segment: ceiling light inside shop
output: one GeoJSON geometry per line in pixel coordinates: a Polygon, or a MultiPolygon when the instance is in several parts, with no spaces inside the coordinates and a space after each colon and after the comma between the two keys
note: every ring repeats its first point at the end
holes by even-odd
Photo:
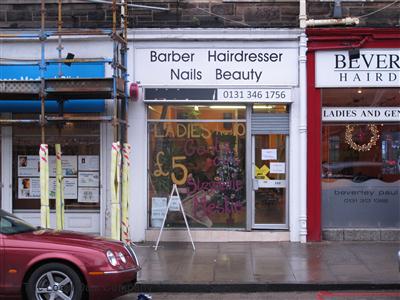
{"type": "Polygon", "coordinates": [[[195,105],[194,108],[195,111],[199,111],[199,106],[195,105]]]}
{"type": "Polygon", "coordinates": [[[246,107],[247,106],[242,106],[236,105],[238,106],[233,106],[217,105],[213,105],[209,107],[212,109],[245,109],[246,107]]]}
{"type": "Polygon", "coordinates": [[[358,94],[362,94],[363,91],[360,89],[358,89],[357,92],[358,94]]]}
{"type": "Polygon", "coordinates": [[[253,108],[256,109],[272,109],[275,107],[272,105],[254,105],[253,108]]]}

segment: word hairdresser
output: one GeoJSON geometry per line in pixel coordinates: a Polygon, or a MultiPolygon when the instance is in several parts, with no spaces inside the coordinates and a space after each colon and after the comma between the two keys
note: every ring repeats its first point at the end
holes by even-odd
{"type": "Polygon", "coordinates": [[[233,80],[256,82],[258,84],[264,71],[250,68],[251,64],[276,63],[282,62],[283,53],[279,52],[264,52],[239,50],[235,51],[225,50],[208,50],[204,58],[204,51],[186,52],[179,52],[168,49],[161,50],[154,50],[150,51],[150,62],[165,63],[176,63],[177,67],[170,68],[169,73],[170,80],[196,80],[200,81],[205,76],[201,68],[206,64],[213,67],[216,81],[233,80]],[[246,70],[225,70],[221,67],[215,67],[216,65],[220,66],[226,64],[232,67],[234,63],[238,63],[235,67],[243,66],[247,67],[246,70]],[[194,67],[193,64],[189,68],[185,67],[185,63],[196,63],[200,63],[194,67]]]}

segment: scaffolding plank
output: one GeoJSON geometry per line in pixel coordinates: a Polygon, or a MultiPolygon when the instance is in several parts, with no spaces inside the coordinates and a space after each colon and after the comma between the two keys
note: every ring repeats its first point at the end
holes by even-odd
{"type": "Polygon", "coordinates": [[[18,80],[13,80],[11,81],[0,81],[0,100],[24,99],[39,99],[40,89],[40,81],[36,81],[28,80],[24,81],[18,80]],[[16,98],[11,97],[13,94],[16,98]]]}
{"type": "MultiPolygon", "coordinates": [[[[108,99],[112,98],[113,90],[113,78],[54,78],[54,79],[45,79],[45,86],[46,98],[51,99],[66,99],[70,100],[75,99],[108,99]]],[[[11,80],[7,81],[0,81],[0,100],[19,100],[40,99],[40,80],[11,80]]],[[[120,86],[117,83],[117,92],[122,92],[118,87],[120,86]]]]}

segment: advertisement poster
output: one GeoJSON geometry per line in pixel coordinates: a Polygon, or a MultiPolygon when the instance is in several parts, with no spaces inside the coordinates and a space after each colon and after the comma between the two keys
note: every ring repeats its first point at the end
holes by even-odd
{"type": "Polygon", "coordinates": [[[81,171],[98,171],[99,169],[99,156],[97,155],[87,155],[81,156],[82,155],[78,156],[78,169],[81,171]]]}
{"type": "Polygon", "coordinates": [[[169,211],[180,211],[180,203],[181,201],[179,196],[171,196],[170,199],[171,203],[169,207],[169,211]]]}
{"type": "Polygon", "coordinates": [[[151,215],[151,219],[158,219],[163,220],[166,212],[167,204],[167,198],[165,197],[153,197],[152,200],[152,206],[151,215]]]}
{"type": "MultiPolygon", "coordinates": [[[[77,157],[75,156],[70,156],[64,155],[66,156],[62,156],[62,170],[63,176],[70,177],[78,176],[77,175],[77,157]]],[[[51,177],[55,177],[56,175],[56,157],[54,156],[49,156],[49,176],[51,177]]]]}
{"type": "Polygon", "coordinates": [[[40,170],[39,155],[18,155],[18,176],[24,176],[28,177],[35,176],[39,176],[40,174],[40,170]]]}
{"type": "MultiPolygon", "coordinates": [[[[64,199],[77,199],[78,195],[77,194],[78,185],[77,184],[77,178],[64,178],[64,199]]],[[[51,199],[55,199],[56,197],[56,178],[50,178],[49,187],[49,198],[51,199]]]]}
{"type": "Polygon", "coordinates": [[[99,185],[99,172],[79,172],[78,177],[78,185],[81,187],[98,187],[99,185]]]}
{"type": "Polygon", "coordinates": [[[98,203],[99,201],[99,188],[86,188],[79,187],[78,190],[78,202],[81,203],[98,203]]]}
{"type": "Polygon", "coordinates": [[[284,174],[285,172],[285,163],[283,162],[271,162],[270,165],[270,173],[279,174],[284,174]]]}
{"type": "Polygon", "coordinates": [[[40,178],[18,178],[18,198],[21,199],[39,199],[40,197],[40,178]]]}
{"type": "Polygon", "coordinates": [[[276,160],[277,158],[277,149],[262,149],[262,153],[261,154],[262,160],[276,160]]]}

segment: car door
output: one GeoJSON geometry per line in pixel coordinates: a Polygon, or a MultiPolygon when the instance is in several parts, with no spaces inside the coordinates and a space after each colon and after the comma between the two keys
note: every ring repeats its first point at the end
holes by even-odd
{"type": "Polygon", "coordinates": [[[13,225],[9,220],[0,216],[0,272],[1,276],[0,281],[0,294],[11,295],[18,293],[21,285],[21,277],[24,274],[18,270],[21,268],[14,267],[14,262],[17,261],[21,264],[24,260],[19,257],[15,255],[14,246],[16,242],[12,234],[4,234],[10,232],[13,225]]]}
{"type": "MultiPolygon", "coordinates": [[[[4,265],[4,238],[3,234],[0,233],[0,296],[4,288],[4,276],[5,278],[4,270],[5,266],[4,265]]],[[[1,226],[1,218],[0,220],[0,228],[1,226]]]]}

